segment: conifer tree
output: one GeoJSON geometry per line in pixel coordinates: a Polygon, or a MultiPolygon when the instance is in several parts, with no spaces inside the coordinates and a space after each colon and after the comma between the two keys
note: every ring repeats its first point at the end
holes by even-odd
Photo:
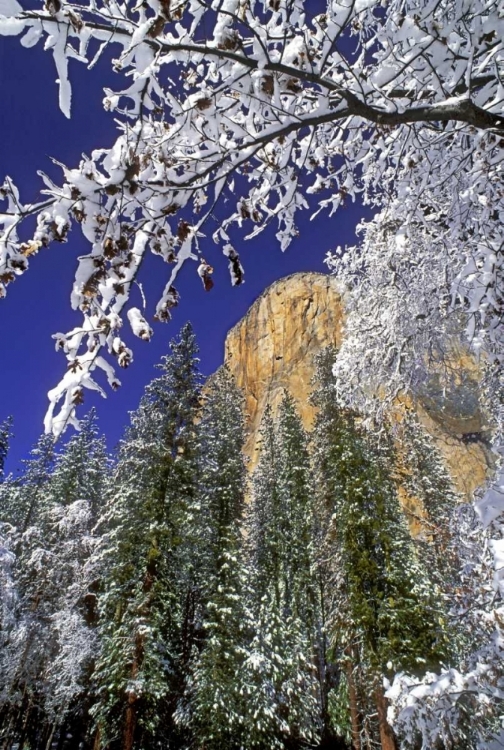
{"type": "Polygon", "coordinates": [[[90,518],[89,523],[95,525],[103,501],[104,483],[109,467],[109,461],[106,448],[105,437],[100,435],[95,408],[91,409],[88,415],[81,422],[79,432],[70,439],[61,453],[57,456],[54,470],[51,475],[50,486],[50,492],[53,502],[66,507],[77,500],[86,499],[89,508],[90,518]]]}
{"type": "Polygon", "coordinates": [[[84,738],[89,722],[89,677],[97,651],[96,627],[96,582],[91,558],[98,539],[94,528],[104,500],[106,480],[110,466],[104,437],[99,434],[95,410],[91,411],[81,423],[81,430],[69,440],[63,451],[56,457],[54,470],[48,484],[51,506],[46,510],[47,519],[45,523],[48,546],[52,553],[54,573],[59,591],[51,621],[52,648],[50,661],[45,671],[44,680],[45,697],[44,706],[51,725],[51,733],[54,738],[65,734],[76,744],[84,738]]]}
{"type": "Polygon", "coordinates": [[[44,488],[49,479],[53,468],[54,454],[54,437],[46,435],[42,435],[30,453],[30,457],[23,462],[24,470],[20,478],[9,478],[0,485],[0,518],[15,527],[20,534],[24,533],[28,527],[37,521],[44,501],[44,488]]]}
{"type": "Polygon", "coordinates": [[[97,729],[95,745],[129,750],[166,744],[174,729],[171,717],[184,691],[187,666],[199,636],[201,600],[197,564],[192,555],[201,526],[197,492],[197,473],[199,453],[197,416],[200,408],[201,386],[195,338],[190,324],[186,324],[161,365],[162,374],[148,386],[121,444],[109,491],[108,510],[99,523],[106,532],[101,546],[99,563],[102,571],[103,587],[99,603],[101,649],[94,677],[96,700],[93,711],[97,729]]]}
{"type": "MultiPolygon", "coordinates": [[[[2,656],[8,643],[10,633],[15,625],[15,617],[17,594],[14,576],[14,565],[16,558],[12,550],[12,527],[8,524],[4,523],[0,521],[0,670],[3,666],[3,660],[2,656]]],[[[0,724],[1,726],[3,712],[1,705],[4,701],[2,694],[2,685],[0,680],[0,724]]]]}
{"type": "Polygon", "coordinates": [[[95,512],[103,493],[103,483],[107,465],[104,441],[98,434],[95,417],[92,412],[83,422],[81,432],[75,434],[56,457],[51,472],[52,441],[40,440],[24,476],[15,488],[17,496],[22,500],[18,517],[23,531],[17,535],[15,575],[18,601],[16,615],[4,653],[3,688],[6,708],[3,731],[7,743],[18,742],[20,746],[37,747],[41,742],[48,745],[59,736],[75,731],[75,718],[80,714],[94,649],[94,636],[88,614],[90,580],[86,568],[93,545],[92,530],[95,512]]]}
{"type": "Polygon", "coordinates": [[[231,750],[241,745],[246,706],[241,677],[247,653],[246,642],[250,620],[245,600],[246,590],[245,570],[242,555],[242,522],[246,478],[244,455],[243,398],[228,370],[222,367],[208,385],[201,423],[201,467],[199,473],[199,489],[204,535],[198,555],[205,579],[204,592],[205,605],[203,623],[204,641],[202,649],[193,660],[185,704],[179,714],[180,720],[188,724],[196,741],[209,750],[231,750]]]}
{"type": "Polygon", "coordinates": [[[8,452],[10,439],[12,436],[12,418],[9,418],[0,424],[0,482],[2,481],[4,474],[5,462],[8,452]]]}
{"type": "Polygon", "coordinates": [[[284,742],[313,742],[318,738],[320,727],[320,698],[316,673],[316,636],[319,611],[315,588],[312,581],[313,547],[312,483],[306,436],[291,397],[286,394],[280,406],[277,428],[269,408],[266,412],[261,431],[261,452],[258,467],[254,475],[250,530],[254,622],[255,632],[247,665],[250,688],[248,697],[250,714],[248,747],[282,747],[284,742]]]}
{"type": "Polygon", "coordinates": [[[26,736],[39,688],[38,679],[40,674],[43,647],[39,649],[39,640],[43,640],[43,627],[38,626],[46,621],[43,604],[39,607],[39,595],[32,598],[32,590],[41,579],[36,551],[40,533],[38,523],[53,460],[54,440],[52,436],[42,436],[31,452],[30,458],[25,463],[25,471],[19,480],[8,479],[0,485],[0,515],[7,538],[9,585],[12,606],[2,625],[3,646],[0,652],[0,738],[3,750],[8,750],[16,743],[22,745],[26,736]]]}
{"type": "Polygon", "coordinates": [[[355,679],[356,667],[360,669],[368,683],[367,698],[373,697],[378,715],[380,739],[383,750],[396,747],[396,740],[386,718],[386,705],[382,685],[383,676],[403,669],[418,672],[429,666],[436,666],[447,654],[446,632],[440,619],[443,613],[439,598],[433,593],[430,580],[419,562],[401,510],[392,476],[393,471],[388,448],[384,456],[358,423],[355,415],[339,410],[332,387],[331,368],[334,354],[330,350],[320,358],[318,365],[319,387],[313,399],[319,410],[314,432],[315,456],[318,476],[319,506],[326,523],[326,557],[333,548],[331,584],[333,637],[340,654],[340,662],[347,676],[353,747],[361,748],[360,727],[359,686],[355,679]]]}
{"type": "Polygon", "coordinates": [[[423,533],[419,540],[422,556],[427,561],[438,585],[447,593],[453,587],[460,563],[457,556],[452,531],[454,513],[461,499],[457,494],[439,451],[433,440],[425,430],[412,410],[407,410],[402,421],[402,441],[399,472],[401,482],[409,495],[419,500],[423,511],[423,517],[418,519],[423,526],[423,533]]]}
{"type": "MultiPolygon", "coordinates": [[[[5,462],[8,452],[10,438],[12,434],[12,420],[9,418],[0,425],[0,653],[4,648],[8,639],[8,633],[13,625],[14,610],[16,597],[16,589],[13,576],[13,571],[15,556],[11,548],[13,540],[13,531],[15,531],[7,520],[6,513],[9,504],[8,499],[12,491],[12,481],[3,485],[5,462]]],[[[0,655],[0,669],[3,663],[0,655]]]]}

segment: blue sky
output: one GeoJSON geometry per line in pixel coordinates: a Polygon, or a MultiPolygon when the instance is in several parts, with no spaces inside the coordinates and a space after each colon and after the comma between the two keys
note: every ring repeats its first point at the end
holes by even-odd
{"type": "MultiPolygon", "coordinates": [[[[128,419],[128,411],[135,408],[144,387],[155,374],[154,365],[167,350],[169,341],[189,318],[195,327],[201,350],[201,369],[208,375],[222,363],[224,339],[228,330],[237,322],[266,287],[277,279],[297,271],[325,271],[324,258],[327,251],[355,241],[354,228],[363,209],[350,204],[331,219],[322,213],[311,223],[308,210],[302,213],[298,223],[300,236],[284,254],[274,240],[274,228],[238,247],[245,270],[246,284],[231,288],[226,260],[210,240],[207,260],[215,266],[215,287],[209,294],[204,291],[194,265],[185,265],[177,284],[182,300],[170,324],[154,324],[154,337],[150,343],[132,339],[135,361],[128,370],[119,372],[123,388],[104,399],[87,391],[84,409],[97,405],[101,425],[112,448],[128,419]]],[[[111,145],[115,137],[113,116],[104,112],[101,105],[104,86],[120,87],[119,79],[104,62],[89,72],[81,63],[70,61],[73,89],[72,119],[67,120],[59,110],[55,68],[51,55],[43,52],[42,46],[24,50],[16,37],[0,38],[0,182],[8,174],[21,190],[21,199],[26,202],[36,199],[42,183],[36,171],[42,169],[58,180],[60,173],[49,160],[51,156],[70,166],[77,165],[82,152],[111,145]]],[[[79,322],[79,314],[70,310],[69,298],[77,256],[88,252],[88,247],[75,227],[65,245],[55,244],[32,259],[29,271],[9,287],[7,298],[0,301],[0,333],[2,345],[0,373],[0,421],[10,414],[14,417],[14,433],[8,468],[15,470],[41,432],[43,418],[47,405],[47,391],[57,383],[65,368],[64,355],[55,352],[51,334],[68,330],[79,322]]],[[[142,280],[147,295],[148,319],[152,319],[156,296],[166,282],[169,268],[153,256],[144,269],[142,280]]]]}

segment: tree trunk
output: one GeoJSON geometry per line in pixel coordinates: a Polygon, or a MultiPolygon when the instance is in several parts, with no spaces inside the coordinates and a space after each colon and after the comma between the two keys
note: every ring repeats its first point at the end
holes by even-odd
{"type": "MultiPolygon", "coordinates": [[[[13,741],[13,735],[14,717],[10,716],[6,712],[2,715],[8,718],[7,724],[8,724],[7,728],[4,735],[4,731],[1,732],[4,737],[4,741],[1,747],[1,750],[9,750],[13,741]]],[[[2,720],[2,725],[4,723],[2,720]]],[[[1,729],[3,730],[3,725],[1,729]]]]}
{"type": "Polygon", "coordinates": [[[381,684],[377,684],[375,691],[375,699],[377,710],[379,725],[381,746],[383,750],[398,750],[398,746],[396,740],[394,732],[387,719],[387,714],[388,702],[385,696],[383,688],[381,684]]]}
{"type": "Polygon", "coordinates": [[[18,747],[22,750],[24,745],[25,739],[28,729],[28,724],[31,717],[31,701],[27,708],[26,715],[18,741],[18,747]]]}
{"type": "Polygon", "coordinates": [[[5,740],[2,746],[2,750],[10,750],[14,742],[22,730],[23,717],[26,709],[25,708],[27,701],[27,689],[25,684],[23,691],[23,694],[20,705],[16,713],[9,718],[9,727],[5,736],[5,740]]]}
{"type": "Polygon", "coordinates": [[[55,721],[50,729],[48,738],[45,745],[45,750],[50,750],[55,730],[57,725],[55,721]]]}
{"type": "MultiPolygon", "coordinates": [[[[137,703],[138,697],[135,691],[131,690],[128,695],[128,701],[125,714],[125,723],[123,737],[123,750],[133,750],[137,717],[137,703]]],[[[137,678],[139,666],[142,662],[144,653],[144,640],[142,635],[137,632],[135,642],[135,657],[131,669],[131,678],[133,681],[137,678]]]]}
{"type": "Polygon", "coordinates": [[[93,744],[93,750],[101,750],[101,736],[100,727],[98,727],[96,731],[96,732],[93,744]]]}
{"type": "Polygon", "coordinates": [[[128,705],[126,709],[125,724],[123,739],[123,750],[133,750],[136,722],[136,710],[135,703],[136,697],[132,696],[129,700],[128,705]]]}
{"type": "Polygon", "coordinates": [[[357,694],[353,672],[353,661],[348,661],[345,668],[348,685],[351,727],[352,746],[353,750],[361,750],[359,713],[358,706],[357,694]]]}

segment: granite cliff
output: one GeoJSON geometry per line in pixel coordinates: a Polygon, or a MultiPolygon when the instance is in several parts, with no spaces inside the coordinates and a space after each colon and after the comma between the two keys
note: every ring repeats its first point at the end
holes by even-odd
{"type": "MultiPolygon", "coordinates": [[[[314,356],[322,349],[330,345],[339,346],[343,332],[344,306],[340,287],[335,277],[317,273],[297,273],[273,283],[253,304],[246,315],[228,334],[225,345],[225,361],[245,395],[248,424],[248,436],[245,449],[253,469],[257,461],[257,441],[259,425],[266,406],[269,402],[274,410],[280,402],[284,389],[288,389],[296,401],[305,427],[310,430],[315,414],[314,408],[308,401],[314,369],[314,356]]],[[[485,480],[489,466],[489,454],[483,420],[477,406],[477,371],[473,363],[466,359],[453,382],[440,384],[438,375],[434,373],[411,402],[420,419],[441,450],[457,490],[467,497],[485,480]]],[[[403,502],[408,506],[415,502],[404,495],[403,502]]]]}

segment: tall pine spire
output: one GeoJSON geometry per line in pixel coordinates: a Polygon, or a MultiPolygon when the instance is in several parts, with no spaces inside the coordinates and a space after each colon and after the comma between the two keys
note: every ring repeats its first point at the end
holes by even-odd
{"type": "Polygon", "coordinates": [[[81,710],[95,648],[95,635],[89,617],[89,587],[91,580],[87,567],[94,543],[92,531],[96,510],[102,496],[107,463],[103,439],[98,436],[94,414],[90,414],[83,422],[82,431],[74,435],[54,458],[52,438],[43,437],[39,441],[21,479],[13,485],[12,495],[19,500],[18,506],[12,505],[12,519],[18,524],[16,537],[14,575],[17,599],[15,620],[2,656],[0,690],[4,703],[1,732],[8,748],[13,744],[33,746],[41,740],[48,746],[64,736],[68,722],[77,725],[76,716],[81,710]]]}
{"type": "Polygon", "coordinates": [[[94,678],[96,685],[96,702],[93,710],[97,727],[96,747],[113,741],[124,750],[142,747],[153,740],[162,741],[173,729],[170,717],[184,691],[186,671],[198,633],[201,594],[198,587],[198,572],[194,564],[193,546],[199,531],[200,517],[196,485],[199,451],[197,418],[199,414],[201,394],[201,377],[198,370],[197,347],[191,326],[187,323],[171,346],[171,354],[164,357],[160,368],[163,373],[148,386],[121,444],[109,491],[108,508],[100,523],[105,532],[100,552],[104,591],[100,597],[100,623],[101,651],[94,678]]]}
{"type": "Polygon", "coordinates": [[[12,418],[10,417],[0,424],[0,482],[2,481],[4,474],[5,463],[8,452],[10,440],[12,436],[12,418]]]}
{"type": "Polygon", "coordinates": [[[188,726],[197,742],[209,750],[233,750],[242,744],[246,703],[241,678],[247,653],[246,648],[250,625],[250,616],[247,608],[245,567],[242,557],[242,520],[246,478],[243,452],[244,436],[242,396],[228,370],[222,368],[211,380],[206,390],[206,399],[201,422],[201,466],[199,474],[199,487],[201,510],[205,533],[199,550],[195,550],[204,581],[203,639],[201,650],[195,652],[191,665],[187,693],[178,713],[180,721],[188,726]]]}
{"type": "Polygon", "coordinates": [[[440,598],[433,593],[430,579],[419,561],[400,506],[389,460],[387,443],[385,457],[359,424],[356,415],[339,410],[332,387],[331,367],[333,352],[329,351],[320,358],[318,365],[319,387],[313,398],[319,410],[314,430],[315,458],[319,491],[319,507],[326,524],[325,556],[331,560],[330,589],[334,646],[340,654],[340,661],[347,678],[354,748],[360,748],[360,736],[357,673],[362,672],[368,687],[363,692],[364,699],[374,699],[378,715],[380,739],[384,750],[396,748],[396,741],[386,719],[386,706],[382,686],[383,677],[401,669],[421,671],[427,666],[436,666],[447,654],[447,637],[440,618],[444,615],[440,598]]]}
{"type": "Polygon", "coordinates": [[[254,634],[247,663],[246,678],[249,685],[248,699],[249,703],[248,746],[258,748],[269,742],[271,747],[281,747],[285,739],[291,742],[313,742],[318,738],[320,729],[320,698],[316,666],[316,637],[319,604],[312,578],[313,550],[312,541],[312,508],[313,490],[306,436],[290,396],[284,395],[276,425],[270,409],[265,412],[261,432],[260,459],[253,480],[253,496],[250,514],[250,543],[252,606],[254,621],[254,634]]]}

